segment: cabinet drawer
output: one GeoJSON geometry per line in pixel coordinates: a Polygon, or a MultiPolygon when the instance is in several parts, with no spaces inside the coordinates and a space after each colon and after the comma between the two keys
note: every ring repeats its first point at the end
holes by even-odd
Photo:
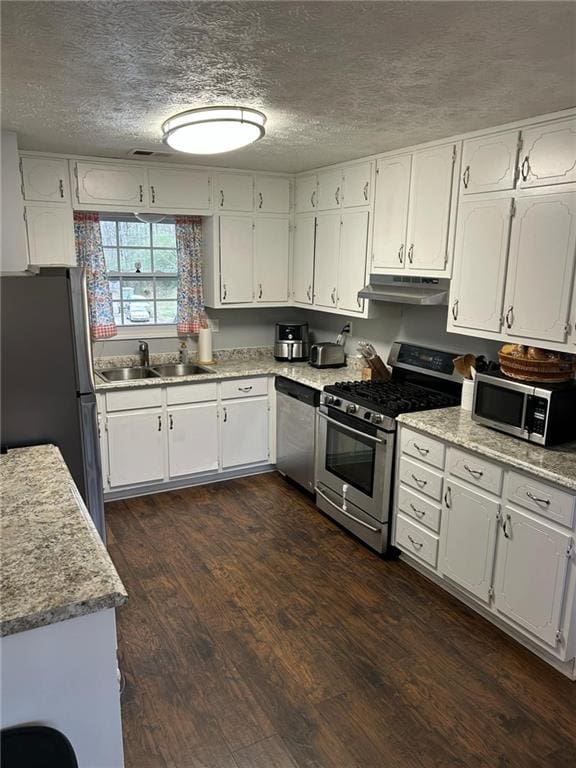
{"type": "Polygon", "coordinates": [[[199,402],[217,400],[217,382],[206,382],[206,383],[175,385],[167,386],[167,404],[169,405],[199,402]]]}
{"type": "Polygon", "coordinates": [[[528,476],[515,472],[508,472],[505,481],[505,496],[507,500],[513,503],[549,519],[569,527],[573,526],[576,497],[568,492],[562,491],[528,476]]]}
{"type": "Polygon", "coordinates": [[[407,458],[402,456],[400,462],[400,480],[403,484],[411,487],[420,492],[437,500],[441,500],[443,476],[429,468],[407,458]]]}
{"type": "Polygon", "coordinates": [[[106,393],[106,405],[107,411],[117,411],[130,410],[161,406],[162,400],[161,388],[157,387],[141,387],[143,388],[117,391],[106,393]]]}
{"type": "Polygon", "coordinates": [[[221,382],[221,396],[223,400],[235,398],[266,395],[268,392],[268,381],[267,377],[259,377],[257,378],[249,378],[230,380],[221,382]]]}
{"type": "Polygon", "coordinates": [[[397,518],[396,529],[396,546],[403,551],[422,560],[435,569],[437,563],[438,549],[438,538],[403,516],[400,513],[397,518]]]}
{"type": "Polygon", "coordinates": [[[502,484],[502,469],[496,465],[475,456],[459,450],[450,448],[448,451],[447,464],[447,472],[454,476],[465,480],[476,487],[482,488],[496,495],[500,495],[502,484]]]}
{"type": "Polygon", "coordinates": [[[411,490],[400,485],[397,506],[399,512],[416,520],[434,531],[438,532],[440,527],[441,510],[440,507],[411,490]]]}
{"type": "Polygon", "coordinates": [[[402,453],[412,456],[422,461],[441,469],[444,469],[445,453],[445,447],[442,443],[402,427],[401,434],[401,449],[402,453]]]}

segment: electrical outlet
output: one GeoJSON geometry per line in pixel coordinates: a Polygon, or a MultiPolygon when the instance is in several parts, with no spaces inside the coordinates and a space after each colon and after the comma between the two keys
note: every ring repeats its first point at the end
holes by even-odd
{"type": "Polygon", "coordinates": [[[353,334],[353,324],[351,320],[348,320],[349,330],[349,335],[352,336],[353,334]]]}

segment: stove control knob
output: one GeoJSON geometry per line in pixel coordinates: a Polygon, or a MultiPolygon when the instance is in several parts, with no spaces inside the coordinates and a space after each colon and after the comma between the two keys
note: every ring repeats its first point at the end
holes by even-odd
{"type": "Polygon", "coordinates": [[[346,409],[346,412],[352,414],[356,413],[358,409],[357,405],[353,404],[349,404],[346,409]]]}
{"type": "Polygon", "coordinates": [[[364,419],[369,420],[372,418],[372,413],[369,411],[365,411],[364,415],[364,419]]]}
{"type": "Polygon", "coordinates": [[[328,394],[324,396],[324,402],[326,405],[330,405],[334,403],[335,399],[333,395],[330,395],[328,394]]]}
{"type": "Polygon", "coordinates": [[[377,424],[381,424],[383,421],[383,416],[380,414],[374,414],[372,417],[372,422],[377,424]]]}
{"type": "Polygon", "coordinates": [[[340,407],[341,405],[342,404],[340,399],[338,398],[334,398],[333,403],[334,406],[336,407],[340,407]]]}

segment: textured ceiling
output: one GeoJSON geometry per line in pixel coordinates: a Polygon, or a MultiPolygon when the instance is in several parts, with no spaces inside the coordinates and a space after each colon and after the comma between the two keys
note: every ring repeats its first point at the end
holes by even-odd
{"type": "Polygon", "coordinates": [[[268,114],[267,137],[251,147],[223,155],[200,158],[176,153],[174,161],[273,170],[298,171],[576,105],[576,2],[197,2],[165,0],[66,2],[4,2],[2,8],[2,127],[18,131],[21,148],[120,157],[133,147],[162,150],[159,125],[170,115],[181,110],[220,103],[237,103],[261,109],[268,114]]]}

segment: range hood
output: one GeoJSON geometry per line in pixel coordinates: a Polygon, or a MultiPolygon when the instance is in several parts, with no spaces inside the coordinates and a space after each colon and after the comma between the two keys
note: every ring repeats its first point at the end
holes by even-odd
{"type": "Polygon", "coordinates": [[[371,274],[369,283],[358,294],[358,298],[362,298],[375,301],[421,305],[447,305],[450,281],[446,279],[402,276],[390,276],[371,274]]]}

